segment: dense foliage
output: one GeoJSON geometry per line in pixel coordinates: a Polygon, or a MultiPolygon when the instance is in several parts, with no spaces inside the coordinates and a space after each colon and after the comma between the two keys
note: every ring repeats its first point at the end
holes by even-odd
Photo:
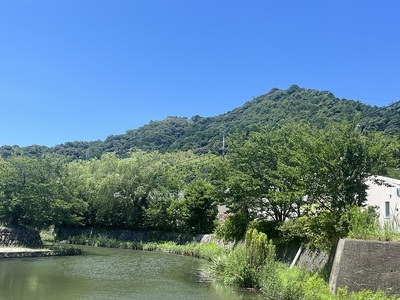
{"type": "Polygon", "coordinates": [[[226,205],[229,213],[223,225],[218,226],[217,232],[226,239],[242,238],[250,223],[255,220],[273,222],[265,228],[273,229],[275,237],[280,232],[288,238],[295,238],[318,247],[327,247],[337,238],[347,234],[348,226],[342,217],[351,207],[364,205],[366,197],[366,179],[373,174],[385,175],[400,165],[399,135],[392,135],[399,133],[399,102],[385,108],[372,107],[357,101],[340,100],[331,93],[292,86],[286,90],[273,89],[268,94],[260,96],[225,114],[210,118],[196,116],[190,119],[170,117],[162,121],[154,121],[136,130],[131,130],[122,135],[110,136],[103,142],[71,142],[53,147],[33,146],[21,148],[17,146],[5,146],[1,147],[0,174],[0,217],[3,222],[13,224],[20,223],[36,227],[53,225],[97,226],[132,229],[156,229],[196,233],[213,231],[216,225],[217,203],[226,205]],[[222,134],[224,134],[227,148],[222,149],[222,134]]]}
{"type": "MultiPolygon", "coordinates": [[[[57,154],[44,153],[31,156],[16,152],[0,160],[0,222],[13,225],[22,224],[37,228],[56,226],[89,226],[124,229],[144,229],[194,233],[209,233],[215,231],[226,240],[245,239],[245,244],[228,254],[224,253],[213,260],[214,272],[226,283],[268,291],[266,299],[320,299],[333,299],[322,278],[303,273],[296,277],[274,260],[274,246],[268,238],[293,240],[321,249],[330,249],[340,237],[364,234],[359,228],[368,229],[368,234],[375,230],[373,212],[359,210],[366,202],[366,181],[372,174],[385,174],[390,167],[398,166],[399,140],[379,132],[362,130],[357,121],[353,123],[332,124],[323,129],[304,124],[286,124],[273,128],[265,127],[253,132],[232,134],[226,137],[230,146],[224,156],[211,153],[199,155],[191,151],[166,152],[134,150],[122,157],[109,152],[98,158],[71,161],[57,154]],[[217,227],[217,204],[225,204],[228,210],[217,227]],[[288,284],[289,279],[301,284],[288,284]]],[[[366,292],[355,294],[340,291],[339,295],[344,299],[354,299],[363,293],[372,299],[386,299],[385,294],[366,292]]]]}
{"type": "Polygon", "coordinates": [[[216,227],[217,204],[225,204],[228,209],[228,215],[224,223],[218,226],[217,233],[227,240],[242,238],[250,223],[265,221],[274,223],[270,226],[261,226],[275,237],[281,232],[288,239],[294,238],[321,248],[328,248],[338,238],[348,233],[348,222],[343,221],[343,215],[354,206],[363,206],[366,199],[366,179],[373,174],[384,174],[388,168],[395,165],[399,146],[398,141],[380,133],[361,131],[358,126],[349,123],[318,129],[307,125],[288,124],[272,130],[267,128],[247,134],[231,135],[227,137],[230,147],[224,156],[212,154],[197,155],[190,151],[169,153],[137,150],[122,158],[113,153],[104,154],[98,159],[68,161],[61,156],[49,153],[31,157],[19,153],[0,160],[0,221],[11,224],[23,224],[35,227],[54,225],[90,226],[130,229],[145,229],[195,233],[210,233],[216,227]]]}
{"type": "Polygon", "coordinates": [[[81,161],[69,163],[70,172],[76,180],[76,189],[88,204],[85,221],[85,225],[114,228],[137,229],[156,229],[161,230],[200,233],[213,231],[216,214],[216,202],[214,198],[213,186],[202,177],[208,176],[204,173],[205,163],[198,169],[197,162],[198,157],[191,153],[160,154],[159,152],[133,152],[128,158],[119,158],[112,154],[106,154],[99,160],[81,161]]]}
{"type": "Polygon", "coordinates": [[[39,158],[32,158],[24,156],[13,156],[5,160],[0,160],[0,220],[8,224],[15,225],[22,224],[40,228],[52,225],[62,225],[79,224],[83,220],[82,213],[87,209],[87,203],[77,197],[74,191],[74,187],[71,183],[71,178],[66,165],[61,158],[53,155],[45,155],[39,158]]]}
{"type": "Polygon", "coordinates": [[[111,153],[103,155],[101,159],[68,162],[58,156],[48,154],[38,157],[15,155],[0,160],[0,222],[12,225],[22,224],[38,228],[46,227],[51,225],[86,226],[126,229],[149,229],[195,233],[208,233],[214,230],[217,211],[215,186],[210,183],[211,162],[218,159],[212,155],[197,156],[190,152],[183,152],[171,154],[162,154],[158,152],[148,152],[136,151],[126,158],[119,158],[111,153]]]}
{"type": "Polygon", "coordinates": [[[218,256],[214,258],[211,270],[214,276],[225,282],[225,284],[237,285],[246,288],[261,288],[262,277],[268,272],[272,272],[272,268],[271,268],[275,261],[275,247],[268,239],[266,235],[252,228],[247,231],[246,234],[245,244],[238,247],[233,251],[227,254],[218,256]]]}
{"type": "Polygon", "coordinates": [[[226,134],[254,132],[266,127],[271,128],[289,123],[297,124],[307,122],[313,127],[320,128],[325,128],[333,123],[351,122],[356,114],[360,114],[360,128],[367,132],[383,132],[392,136],[400,136],[400,100],[387,107],[370,106],[357,101],[336,98],[333,94],[327,91],[321,91],[306,89],[294,85],[286,90],[272,89],[269,93],[256,97],[242,106],[215,117],[202,117],[197,115],[189,119],[181,117],[168,117],[164,120],[151,122],[137,129],[129,130],[124,134],[108,136],[104,141],[83,141],[67,142],[50,148],[43,146],[34,145],[26,147],[12,146],[7,145],[0,147],[0,156],[5,157],[22,153],[29,156],[40,155],[48,152],[66,155],[70,160],[77,159],[100,158],[102,154],[112,152],[121,157],[127,157],[132,149],[140,149],[146,151],[170,152],[191,150],[198,154],[212,152],[216,154],[222,154],[222,136],[224,131],[226,134]]]}
{"type": "Polygon", "coordinates": [[[225,202],[233,213],[216,232],[228,239],[237,239],[242,237],[248,225],[253,220],[269,220],[275,222],[274,227],[282,225],[281,230],[288,239],[296,238],[319,248],[329,248],[334,245],[337,239],[346,235],[348,231],[348,224],[342,221],[342,215],[354,206],[364,206],[366,199],[366,179],[377,172],[384,173],[389,166],[396,163],[392,155],[399,146],[398,141],[389,139],[377,133],[365,133],[352,124],[343,124],[323,130],[305,126],[295,128],[291,125],[272,131],[251,132],[248,136],[240,136],[231,142],[231,147],[225,158],[227,171],[221,187],[225,202]]]}
{"type": "Polygon", "coordinates": [[[390,296],[382,291],[373,292],[368,290],[364,290],[357,292],[349,292],[345,289],[339,288],[336,295],[330,291],[327,284],[319,274],[310,272],[296,268],[291,268],[275,259],[275,246],[268,240],[266,235],[257,231],[256,229],[252,228],[246,232],[245,243],[228,253],[221,253],[213,257],[210,269],[212,274],[218,280],[230,285],[234,285],[246,288],[256,288],[262,291],[263,299],[277,300],[332,300],[339,299],[343,300],[370,299],[382,300],[397,299],[397,296],[390,296]]]}

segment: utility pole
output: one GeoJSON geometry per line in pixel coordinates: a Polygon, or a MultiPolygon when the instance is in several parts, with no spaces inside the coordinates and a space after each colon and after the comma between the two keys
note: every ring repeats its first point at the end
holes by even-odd
{"type": "Polygon", "coordinates": [[[224,156],[225,152],[225,131],[221,132],[223,133],[222,144],[222,156],[224,156]]]}

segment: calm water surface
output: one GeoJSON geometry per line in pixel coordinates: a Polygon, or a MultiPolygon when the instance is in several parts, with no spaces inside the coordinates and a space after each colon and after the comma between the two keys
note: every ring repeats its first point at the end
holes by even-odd
{"type": "Polygon", "coordinates": [[[0,299],[33,300],[38,299],[42,300],[117,299],[153,299],[177,300],[184,299],[260,299],[257,295],[248,292],[243,293],[209,282],[204,282],[201,275],[206,268],[207,262],[203,260],[170,254],[140,251],[91,247],[80,247],[84,250],[84,255],[64,257],[11,259],[0,259],[0,299]]]}

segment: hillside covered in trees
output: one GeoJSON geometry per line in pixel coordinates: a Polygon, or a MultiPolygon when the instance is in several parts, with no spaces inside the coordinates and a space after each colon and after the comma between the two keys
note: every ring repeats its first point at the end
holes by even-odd
{"type": "Polygon", "coordinates": [[[228,240],[242,239],[251,223],[264,221],[269,236],[301,241],[321,249],[330,247],[340,238],[349,234],[349,214],[354,207],[358,208],[365,205],[367,193],[366,181],[373,175],[390,175],[389,172],[397,172],[400,165],[400,144],[398,103],[384,108],[371,107],[355,101],[337,99],[329,92],[303,89],[293,86],[285,91],[275,89],[266,95],[258,97],[238,108],[217,117],[207,118],[196,116],[190,119],[171,117],[159,122],[152,122],[136,130],[132,130],[123,135],[111,136],[104,141],[67,143],[50,148],[35,146],[23,148],[4,147],[0,163],[0,222],[9,225],[23,225],[39,228],[66,226],[101,227],[119,229],[158,230],[193,233],[207,233],[214,232],[228,240]],[[217,205],[226,205],[229,211],[225,222],[216,223],[217,205]],[[221,156],[222,132],[226,135],[227,151],[221,156]]]}
{"type": "Polygon", "coordinates": [[[362,131],[378,131],[393,135],[400,135],[400,100],[387,107],[371,106],[358,101],[337,98],[331,92],[302,88],[295,85],[286,90],[273,89],[268,93],[254,98],[242,106],[215,117],[203,117],[196,115],[189,119],[184,117],[169,117],[160,121],[151,121],[147,124],[137,129],[129,130],[124,134],[108,136],[104,141],[79,141],[69,142],[51,147],[36,145],[24,147],[5,145],[0,148],[0,156],[5,157],[15,154],[23,153],[29,156],[46,153],[55,153],[65,155],[71,160],[76,159],[99,158],[102,154],[112,152],[121,157],[126,157],[132,149],[149,150],[156,150],[163,153],[170,152],[192,150],[198,154],[210,152],[217,154],[222,152],[222,136],[237,133],[245,133],[256,132],[263,128],[272,128],[290,123],[306,123],[313,127],[324,128],[329,124],[346,121],[351,122],[358,116],[362,131]]]}

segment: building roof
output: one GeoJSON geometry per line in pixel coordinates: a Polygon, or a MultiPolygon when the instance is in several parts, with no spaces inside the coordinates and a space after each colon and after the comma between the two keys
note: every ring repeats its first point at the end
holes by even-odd
{"type": "Polygon", "coordinates": [[[391,185],[392,185],[400,187],[400,180],[388,177],[380,176],[371,176],[374,178],[371,180],[376,179],[381,180],[391,185]]]}

